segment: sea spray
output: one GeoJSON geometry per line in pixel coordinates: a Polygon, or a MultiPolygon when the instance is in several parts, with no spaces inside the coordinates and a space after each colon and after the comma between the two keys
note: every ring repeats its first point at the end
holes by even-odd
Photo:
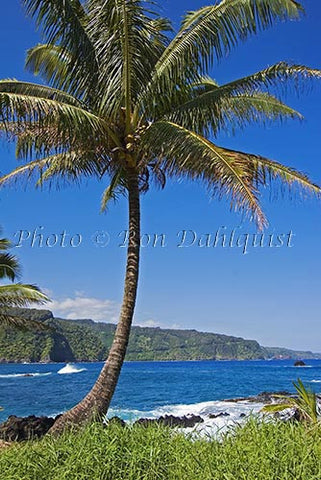
{"type": "Polygon", "coordinates": [[[84,368],[80,368],[75,365],[68,363],[56,373],[61,374],[68,374],[79,373],[88,369],[84,368]]]}

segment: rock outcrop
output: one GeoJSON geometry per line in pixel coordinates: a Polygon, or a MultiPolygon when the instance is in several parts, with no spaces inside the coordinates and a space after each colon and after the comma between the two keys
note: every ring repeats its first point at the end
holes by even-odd
{"type": "Polygon", "coordinates": [[[37,417],[33,415],[26,417],[18,417],[14,415],[10,415],[5,422],[0,425],[0,439],[7,442],[16,441],[20,441],[29,440],[35,438],[39,438],[45,435],[54,423],[57,417],[53,418],[44,416],[40,417],[37,417]]]}
{"type": "Polygon", "coordinates": [[[300,360],[296,361],[294,364],[294,366],[299,367],[306,366],[306,363],[304,361],[300,360]]]}
{"type": "Polygon", "coordinates": [[[203,418],[197,415],[190,415],[181,417],[169,415],[162,416],[156,419],[145,418],[141,418],[134,423],[140,425],[147,426],[151,424],[160,424],[164,426],[173,427],[190,428],[195,426],[196,424],[204,422],[203,418]]]}

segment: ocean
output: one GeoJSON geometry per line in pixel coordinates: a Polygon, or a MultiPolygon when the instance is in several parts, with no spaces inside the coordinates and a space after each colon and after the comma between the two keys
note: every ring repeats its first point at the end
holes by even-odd
{"type": "MultiPolygon", "coordinates": [[[[131,421],[141,417],[158,417],[165,414],[181,415],[192,414],[202,415],[205,421],[203,427],[219,427],[235,421],[245,414],[258,412],[262,405],[248,402],[225,402],[225,400],[256,395],[263,391],[278,391],[283,390],[294,392],[293,382],[299,378],[317,393],[321,393],[321,360],[306,360],[307,367],[294,367],[294,360],[271,361],[201,361],[179,362],[125,362],[108,416],[116,415],[131,421]],[[223,413],[229,414],[210,421],[208,415],[223,413]]],[[[0,421],[4,421],[9,415],[26,416],[32,414],[54,416],[68,409],[79,401],[92,386],[101,369],[102,363],[82,363],[73,365],[57,364],[0,364],[0,406],[4,408],[0,413],[0,421]]]]}

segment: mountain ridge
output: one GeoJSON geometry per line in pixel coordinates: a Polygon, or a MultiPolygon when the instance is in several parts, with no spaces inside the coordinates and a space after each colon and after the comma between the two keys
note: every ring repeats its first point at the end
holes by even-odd
{"type": "MultiPolygon", "coordinates": [[[[6,328],[0,328],[0,362],[64,362],[101,361],[105,359],[111,345],[116,325],[111,323],[95,322],[90,319],[71,320],[54,317],[50,310],[27,309],[12,309],[12,313],[20,315],[27,319],[37,320],[45,323],[53,328],[53,332],[24,332],[16,331],[6,328]]],[[[172,329],[166,328],[133,326],[127,351],[126,360],[138,361],[185,360],[249,360],[283,358],[321,358],[321,354],[305,351],[300,351],[279,347],[263,347],[256,341],[228,335],[209,332],[200,332],[195,329],[172,329]]]]}

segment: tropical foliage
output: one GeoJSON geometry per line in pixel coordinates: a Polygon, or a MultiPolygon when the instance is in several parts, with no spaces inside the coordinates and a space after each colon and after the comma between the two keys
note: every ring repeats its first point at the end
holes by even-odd
{"type": "Polygon", "coordinates": [[[272,180],[300,190],[319,194],[320,190],[306,175],[264,157],[221,147],[214,140],[219,131],[243,127],[252,122],[264,123],[290,118],[301,118],[300,114],[282,102],[279,95],[287,84],[300,91],[310,79],[319,78],[321,71],[304,66],[280,62],[266,69],[223,85],[218,85],[208,74],[214,62],[220,61],[235,47],[250,36],[271,27],[276,21],[299,18],[304,9],[296,0],[225,0],[186,14],[176,35],[169,20],[158,15],[154,3],[133,0],[22,0],[29,15],[34,17],[45,42],[33,48],[27,54],[27,66],[32,73],[39,74],[48,86],[12,80],[0,81],[0,96],[1,128],[8,138],[16,140],[16,156],[28,162],[1,178],[0,185],[36,175],[38,185],[48,181],[76,181],[85,176],[96,176],[108,184],[102,199],[103,211],[109,201],[121,195],[128,195],[129,223],[129,241],[124,296],[119,322],[107,361],[93,389],[79,405],[55,423],[55,428],[78,421],[87,421],[95,410],[104,414],[109,406],[126,352],[135,305],[139,268],[140,198],[153,184],[163,188],[167,178],[198,181],[207,188],[212,196],[229,198],[232,209],[241,211],[255,221],[260,229],[268,224],[259,201],[259,187],[269,186],[272,180]]]}
{"type": "MultiPolygon", "coordinates": [[[[115,332],[116,325],[82,320],[70,320],[54,319],[50,312],[46,312],[33,310],[25,311],[20,310],[19,314],[26,319],[42,321],[54,328],[54,332],[43,333],[37,332],[22,332],[0,329],[0,346],[1,358],[7,361],[26,361],[30,362],[45,361],[103,361],[108,354],[115,332]]],[[[255,341],[238,338],[230,336],[186,330],[167,330],[152,328],[147,328],[132,326],[131,333],[126,355],[126,359],[131,361],[148,360],[183,360],[214,359],[251,359],[264,358],[266,351],[255,341]]]]}
{"type": "MultiPolygon", "coordinates": [[[[52,332],[22,332],[6,328],[0,328],[0,344],[1,360],[9,362],[37,362],[42,361],[65,362],[101,362],[106,358],[114,337],[116,325],[108,323],[100,323],[89,320],[65,320],[53,317],[52,312],[34,309],[29,310],[15,309],[14,313],[28,320],[43,322],[52,328],[52,332]]],[[[243,360],[276,358],[276,352],[285,352],[288,358],[320,358],[321,355],[277,348],[262,347],[256,340],[247,340],[233,336],[179,329],[180,330],[132,326],[126,354],[126,361],[151,361],[224,360],[230,360],[234,359],[243,360]]]]}
{"type": "Polygon", "coordinates": [[[42,77],[51,87],[13,80],[1,80],[0,85],[0,104],[3,131],[17,141],[17,158],[22,159],[34,157],[33,161],[0,179],[2,185],[25,174],[39,173],[40,183],[53,178],[77,179],[82,175],[95,175],[112,178],[103,196],[103,209],[109,199],[126,192],[128,169],[133,168],[138,175],[140,192],[147,191],[152,180],[164,187],[165,177],[186,178],[202,181],[213,194],[230,196],[232,208],[244,210],[262,226],[267,223],[258,201],[258,187],[269,183],[270,177],[319,193],[319,188],[311,183],[306,176],[282,165],[259,156],[225,149],[208,140],[222,130],[245,126],[250,122],[264,122],[290,118],[301,118],[300,114],[270,93],[281,85],[290,84],[296,88],[304,87],[308,79],[321,77],[320,71],[303,66],[280,62],[266,69],[224,85],[219,85],[206,74],[214,60],[219,60],[250,35],[270,27],[276,20],[297,19],[304,10],[298,2],[291,0],[225,0],[186,15],[177,36],[165,35],[172,30],[170,22],[148,9],[143,2],[115,0],[60,1],[56,0],[24,0],[28,13],[35,17],[47,43],[38,45],[28,52],[27,68],[42,77]]]}
{"type": "MultiPolygon", "coordinates": [[[[26,307],[33,304],[41,305],[50,300],[47,296],[41,292],[37,286],[33,285],[18,283],[10,283],[12,284],[0,284],[0,326],[8,326],[21,329],[36,328],[44,328],[43,324],[32,320],[27,320],[19,315],[10,313],[10,308],[15,307],[26,307]]],[[[13,282],[20,276],[21,270],[19,263],[16,257],[8,252],[12,244],[6,238],[0,238],[0,280],[8,279],[13,282]]]]}
{"type": "Polygon", "coordinates": [[[295,388],[297,393],[297,397],[280,397],[281,402],[274,404],[266,405],[261,411],[269,413],[274,413],[281,412],[287,409],[293,409],[297,412],[299,419],[300,419],[306,422],[316,424],[320,419],[320,408],[319,408],[317,395],[310,389],[306,388],[300,378],[297,383],[293,382],[295,388]]]}

